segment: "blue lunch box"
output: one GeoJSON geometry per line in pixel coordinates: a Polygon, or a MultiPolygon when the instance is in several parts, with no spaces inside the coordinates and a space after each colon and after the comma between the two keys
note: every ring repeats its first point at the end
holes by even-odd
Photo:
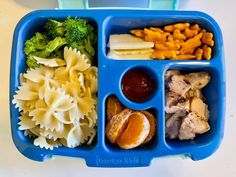
{"type": "Polygon", "coordinates": [[[166,11],[144,10],[38,10],[30,13],[21,19],[15,29],[12,50],[10,78],[10,101],[11,123],[12,138],[18,150],[25,156],[33,160],[39,161],[43,161],[54,156],[66,156],[70,157],[85,158],[87,166],[98,167],[135,167],[148,166],[153,158],[170,155],[184,155],[194,160],[201,160],[211,155],[218,147],[223,137],[224,129],[225,99],[225,72],[223,42],[221,30],[215,20],[205,13],[193,11],[166,11]],[[89,146],[83,145],[77,148],[73,148],[61,147],[50,150],[42,149],[33,145],[32,139],[25,137],[23,131],[18,130],[19,113],[12,103],[13,96],[20,83],[20,74],[27,70],[24,49],[24,44],[26,40],[33,36],[35,32],[42,30],[45,23],[49,18],[61,20],[69,16],[83,18],[87,18],[97,26],[98,32],[97,60],[98,66],[98,120],[97,135],[93,144],[89,146]],[[106,57],[108,39],[110,34],[117,34],[128,33],[129,29],[153,26],[161,26],[181,22],[197,23],[202,27],[214,34],[214,38],[215,44],[213,48],[213,55],[211,60],[154,60],[112,60],[106,57]],[[209,122],[211,127],[210,131],[190,141],[184,141],[170,140],[165,138],[165,93],[164,74],[169,69],[177,69],[191,72],[196,71],[206,71],[210,73],[212,78],[207,87],[203,89],[203,93],[209,106],[210,114],[209,122]],[[151,142],[146,145],[130,150],[123,150],[109,143],[105,136],[106,114],[106,98],[111,95],[116,95],[121,102],[127,107],[137,110],[152,109],[157,120],[157,129],[156,134],[151,142]],[[155,93],[152,98],[145,102],[139,103],[135,103],[127,99],[123,94],[121,88],[121,80],[123,75],[132,68],[143,68],[150,72],[156,80],[157,86],[155,93]]]}

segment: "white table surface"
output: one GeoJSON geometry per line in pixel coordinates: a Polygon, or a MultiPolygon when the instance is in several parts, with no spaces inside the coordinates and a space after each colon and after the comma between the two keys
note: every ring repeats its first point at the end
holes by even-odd
{"type": "Polygon", "coordinates": [[[98,176],[104,177],[109,176],[116,177],[131,177],[136,176],[159,177],[211,177],[235,177],[236,175],[236,122],[236,73],[236,19],[236,1],[234,0],[181,0],[181,9],[198,10],[208,13],[217,20],[222,29],[224,36],[227,83],[227,91],[225,136],[221,145],[217,152],[207,159],[200,161],[193,161],[189,159],[182,159],[178,157],[174,157],[162,158],[153,160],[150,167],[142,168],[132,168],[128,169],[122,168],[118,169],[94,168],[89,168],[85,165],[84,160],[60,157],[55,160],[48,161],[41,163],[32,161],[26,158],[18,152],[14,145],[11,137],[10,126],[9,103],[8,97],[9,83],[10,58],[12,38],[14,28],[19,19],[27,13],[35,9],[54,8],[58,5],[55,0],[0,0],[0,77],[0,177],[42,177],[64,176],[73,177],[83,176],[87,177],[98,176]]]}

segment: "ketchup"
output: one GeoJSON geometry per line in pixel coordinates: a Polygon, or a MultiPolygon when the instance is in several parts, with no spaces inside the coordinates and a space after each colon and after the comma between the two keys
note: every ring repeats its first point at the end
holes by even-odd
{"type": "Polygon", "coordinates": [[[149,99],[153,94],[155,90],[156,86],[155,81],[152,76],[149,75],[146,70],[142,69],[134,69],[129,71],[123,76],[121,84],[122,90],[125,96],[130,100],[136,102],[143,102],[149,99]]]}

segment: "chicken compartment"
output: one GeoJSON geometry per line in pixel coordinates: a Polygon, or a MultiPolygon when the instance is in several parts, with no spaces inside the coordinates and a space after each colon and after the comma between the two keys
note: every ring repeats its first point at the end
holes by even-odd
{"type": "Polygon", "coordinates": [[[189,69],[186,66],[174,68],[173,67],[168,69],[165,74],[165,123],[165,138],[167,145],[173,148],[178,148],[193,147],[199,145],[203,145],[212,142],[219,134],[219,130],[221,125],[218,116],[220,113],[219,106],[220,108],[220,89],[219,74],[217,69],[210,67],[201,67],[192,65],[189,69]]]}

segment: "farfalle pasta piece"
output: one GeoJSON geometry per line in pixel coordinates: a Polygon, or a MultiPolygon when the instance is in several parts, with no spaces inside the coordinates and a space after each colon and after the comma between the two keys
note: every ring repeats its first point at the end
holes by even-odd
{"type": "Polygon", "coordinates": [[[21,73],[20,76],[20,85],[21,85],[26,82],[27,82],[27,80],[23,75],[23,73],[21,73]]]}
{"type": "Polygon", "coordinates": [[[88,117],[87,115],[86,118],[88,121],[88,126],[91,127],[95,126],[97,121],[97,116],[98,118],[97,113],[97,112],[95,108],[90,112],[88,113],[88,117]]]}
{"type": "Polygon", "coordinates": [[[72,82],[66,82],[65,85],[62,86],[62,89],[68,94],[76,100],[76,97],[79,97],[77,96],[81,97],[85,94],[85,90],[82,89],[83,86],[82,86],[80,82],[76,81],[78,82],[74,81],[70,81],[72,82]]]}
{"type": "Polygon", "coordinates": [[[56,79],[61,80],[72,80],[76,79],[76,72],[80,72],[84,71],[90,67],[91,65],[89,60],[86,56],[86,55],[79,53],[81,52],[74,49],[66,47],[64,49],[64,58],[66,62],[66,67],[61,67],[57,69],[56,70],[56,79]]]}
{"type": "Polygon", "coordinates": [[[37,137],[40,136],[41,132],[45,130],[43,128],[42,130],[38,124],[36,127],[29,129],[28,129],[31,133],[32,134],[37,137]]]}
{"type": "Polygon", "coordinates": [[[23,113],[27,113],[35,108],[35,100],[25,101],[26,100],[21,100],[13,99],[12,103],[15,104],[15,108],[18,108],[19,111],[23,111],[23,113]]]}
{"type": "Polygon", "coordinates": [[[85,81],[86,87],[90,88],[91,94],[97,93],[98,89],[98,74],[97,67],[91,66],[93,67],[91,67],[85,71],[84,72],[86,83],[85,81]]]}
{"type": "Polygon", "coordinates": [[[23,74],[24,78],[25,78],[33,82],[38,83],[43,82],[47,81],[45,82],[50,82],[55,83],[54,79],[53,81],[54,73],[54,69],[52,68],[50,68],[42,66],[41,67],[34,69],[30,69],[26,72],[28,73],[23,74]]]}
{"type": "Polygon", "coordinates": [[[27,130],[24,130],[24,136],[28,136],[29,138],[33,138],[38,137],[36,135],[32,133],[29,129],[25,129],[27,130]]]}
{"type": "Polygon", "coordinates": [[[47,130],[43,130],[45,131],[40,132],[40,135],[45,137],[49,139],[51,139],[55,141],[62,138],[66,138],[71,128],[71,124],[66,124],[62,126],[60,130],[56,131],[57,130],[53,130],[53,131],[49,129],[47,130]]]}
{"type": "Polygon", "coordinates": [[[23,101],[37,100],[38,98],[38,85],[34,83],[29,83],[31,84],[27,83],[29,84],[24,83],[23,85],[18,87],[19,90],[15,92],[18,93],[13,97],[13,102],[17,102],[18,101],[14,101],[15,100],[25,100],[23,101]]]}
{"type": "Polygon", "coordinates": [[[58,147],[62,144],[57,141],[52,141],[42,136],[40,136],[38,137],[34,140],[34,144],[35,146],[39,146],[40,148],[44,148],[48,149],[53,150],[54,147],[58,147]]]}
{"type": "Polygon", "coordinates": [[[78,81],[80,85],[81,90],[84,94],[86,90],[85,85],[85,78],[84,74],[80,72],[79,74],[78,72],[78,81]]]}
{"type": "Polygon", "coordinates": [[[72,148],[80,145],[81,144],[86,142],[90,137],[94,137],[95,136],[94,133],[94,127],[89,127],[87,123],[86,123],[79,125],[75,125],[70,131],[68,134],[66,141],[66,146],[72,148]]]}
{"type": "Polygon", "coordinates": [[[93,140],[96,134],[96,130],[95,128],[96,124],[95,124],[92,126],[90,126],[88,121],[87,120],[83,120],[80,122],[80,126],[82,130],[84,139],[83,141],[85,141],[83,142],[87,141],[87,144],[91,144],[91,143],[93,140]]]}
{"type": "Polygon", "coordinates": [[[94,107],[96,103],[96,100],[93,98],[92,97],[91,92],[89,88],[87,88],[85,93],[82,96],[80,93],[80,86],[79,84],[74,82],[71,82],[66,84],[65,89],[66,93],[70,95],[70,96],[74,98],[74,99],[77,104],[80,116],[82,119],[84,116],[88,116],[88,114],[94,107]]]}
{"type": "Polygon", "coordinates": [[[37,125],[40,125],[41,128],[44,128],[54,130],[54,129],[59,130],[63,123],[67,124],[71,122],[70,121],[69,118],[61,116],[60,114],[63,114],[63,111],[67,111],[71,109],[74,105],[73,99],[68,95],[67,95],[62,91],[58,89],[46,89],[44,99],[37,103],[36,109],[30,112],[29,115],[33,117],[32,119],[36,122],[37,125]]]}
{"type": "Polygon", "coordinates": [[[97,118],[96,103],[97,105],[97,80],[98,76],[97,71],[97,67],[91,65],[87,57],[76,50],[68,49],[66,46],[64,53],[65,61],[58,60],[46,61],[46,59],[36,58],[42,65],[38,68],[28,70],[27,73],[21,75],[20,78],[21,85],[16,93],[12,102],[16,105],[15,107],[22,113],[19,122],[19,129],[24,131],[24,135],[35,138],[34,143],[37,146],[48,149],[52,149],[61,145],[62,144],[68,147],[75,147],[87,141],[87,144],[91,144],[96,134],[97,118]],[[66,65],[65,67],[59,65],[64,65],[64,61],[66,65]],[[58,65],[56,67],[55,61],[58,65]]]}
{"type": "Polygon", "coordinates": [[[31,118],[28,114],[21,113],[21,116],[19,117],[20,121],[18,124],[19,124],[19,130],[25,130],[30,129],[36,127],[36,125],[35,121],[32,120],[32,116],[31,118]]]}
{"type": "Polygon", "coordinates": [[[82,97],[77,97],[76,99],[79,111],[81,112],[83,118],[83,116],[88,116],[89,112],[93,111],[91,110],[94,109],[95,105],[98,102],[93,98],[92,98],[91,94],[90,89],[87,89],[85,95],[82,97]]]}
{"type": "Polygon", "coordinates": [[[38,86],[39,93],[38,94],[40,99],[42,99],[46,88],[48,88],[53,87],[58,88],[60,87],[60,83],[54,80],[54,74],[55,70],[52,68],[50,68],[42,66],[41,67],[34,69],[28,70],[26,74],[24,74],[24,77],[29,80],[36,83],[40,84],[40,86],[38,86]]]}
{"type": "Polygon", "coordinates": [[[91,92],[91,94],[96,94],[98,90],[98,81],[96,77],[92,76],[88,76],[87,78],[86,76],[86,85],[87,83],[86,87],[89,87],[91,92]]]}
{"type": "Polygon", "coordinates": [[[82,130],[78,127],[73,127],[68,134],[67,138],[66,139],[66,146],[72,148],[73,148],[80,145],[82,143],[81,140],[83,139],[82,134],[82,130]]]}
{"type": "Polygon", "coordinates": [[[42,58],[34,56],[34,59],[38,62],[36,63],[41,64],[45,66],[52,67],[56,67],[65,66],[66,64],[65,60],[57,58],[47,59],[49,58],[42,58]]]}

